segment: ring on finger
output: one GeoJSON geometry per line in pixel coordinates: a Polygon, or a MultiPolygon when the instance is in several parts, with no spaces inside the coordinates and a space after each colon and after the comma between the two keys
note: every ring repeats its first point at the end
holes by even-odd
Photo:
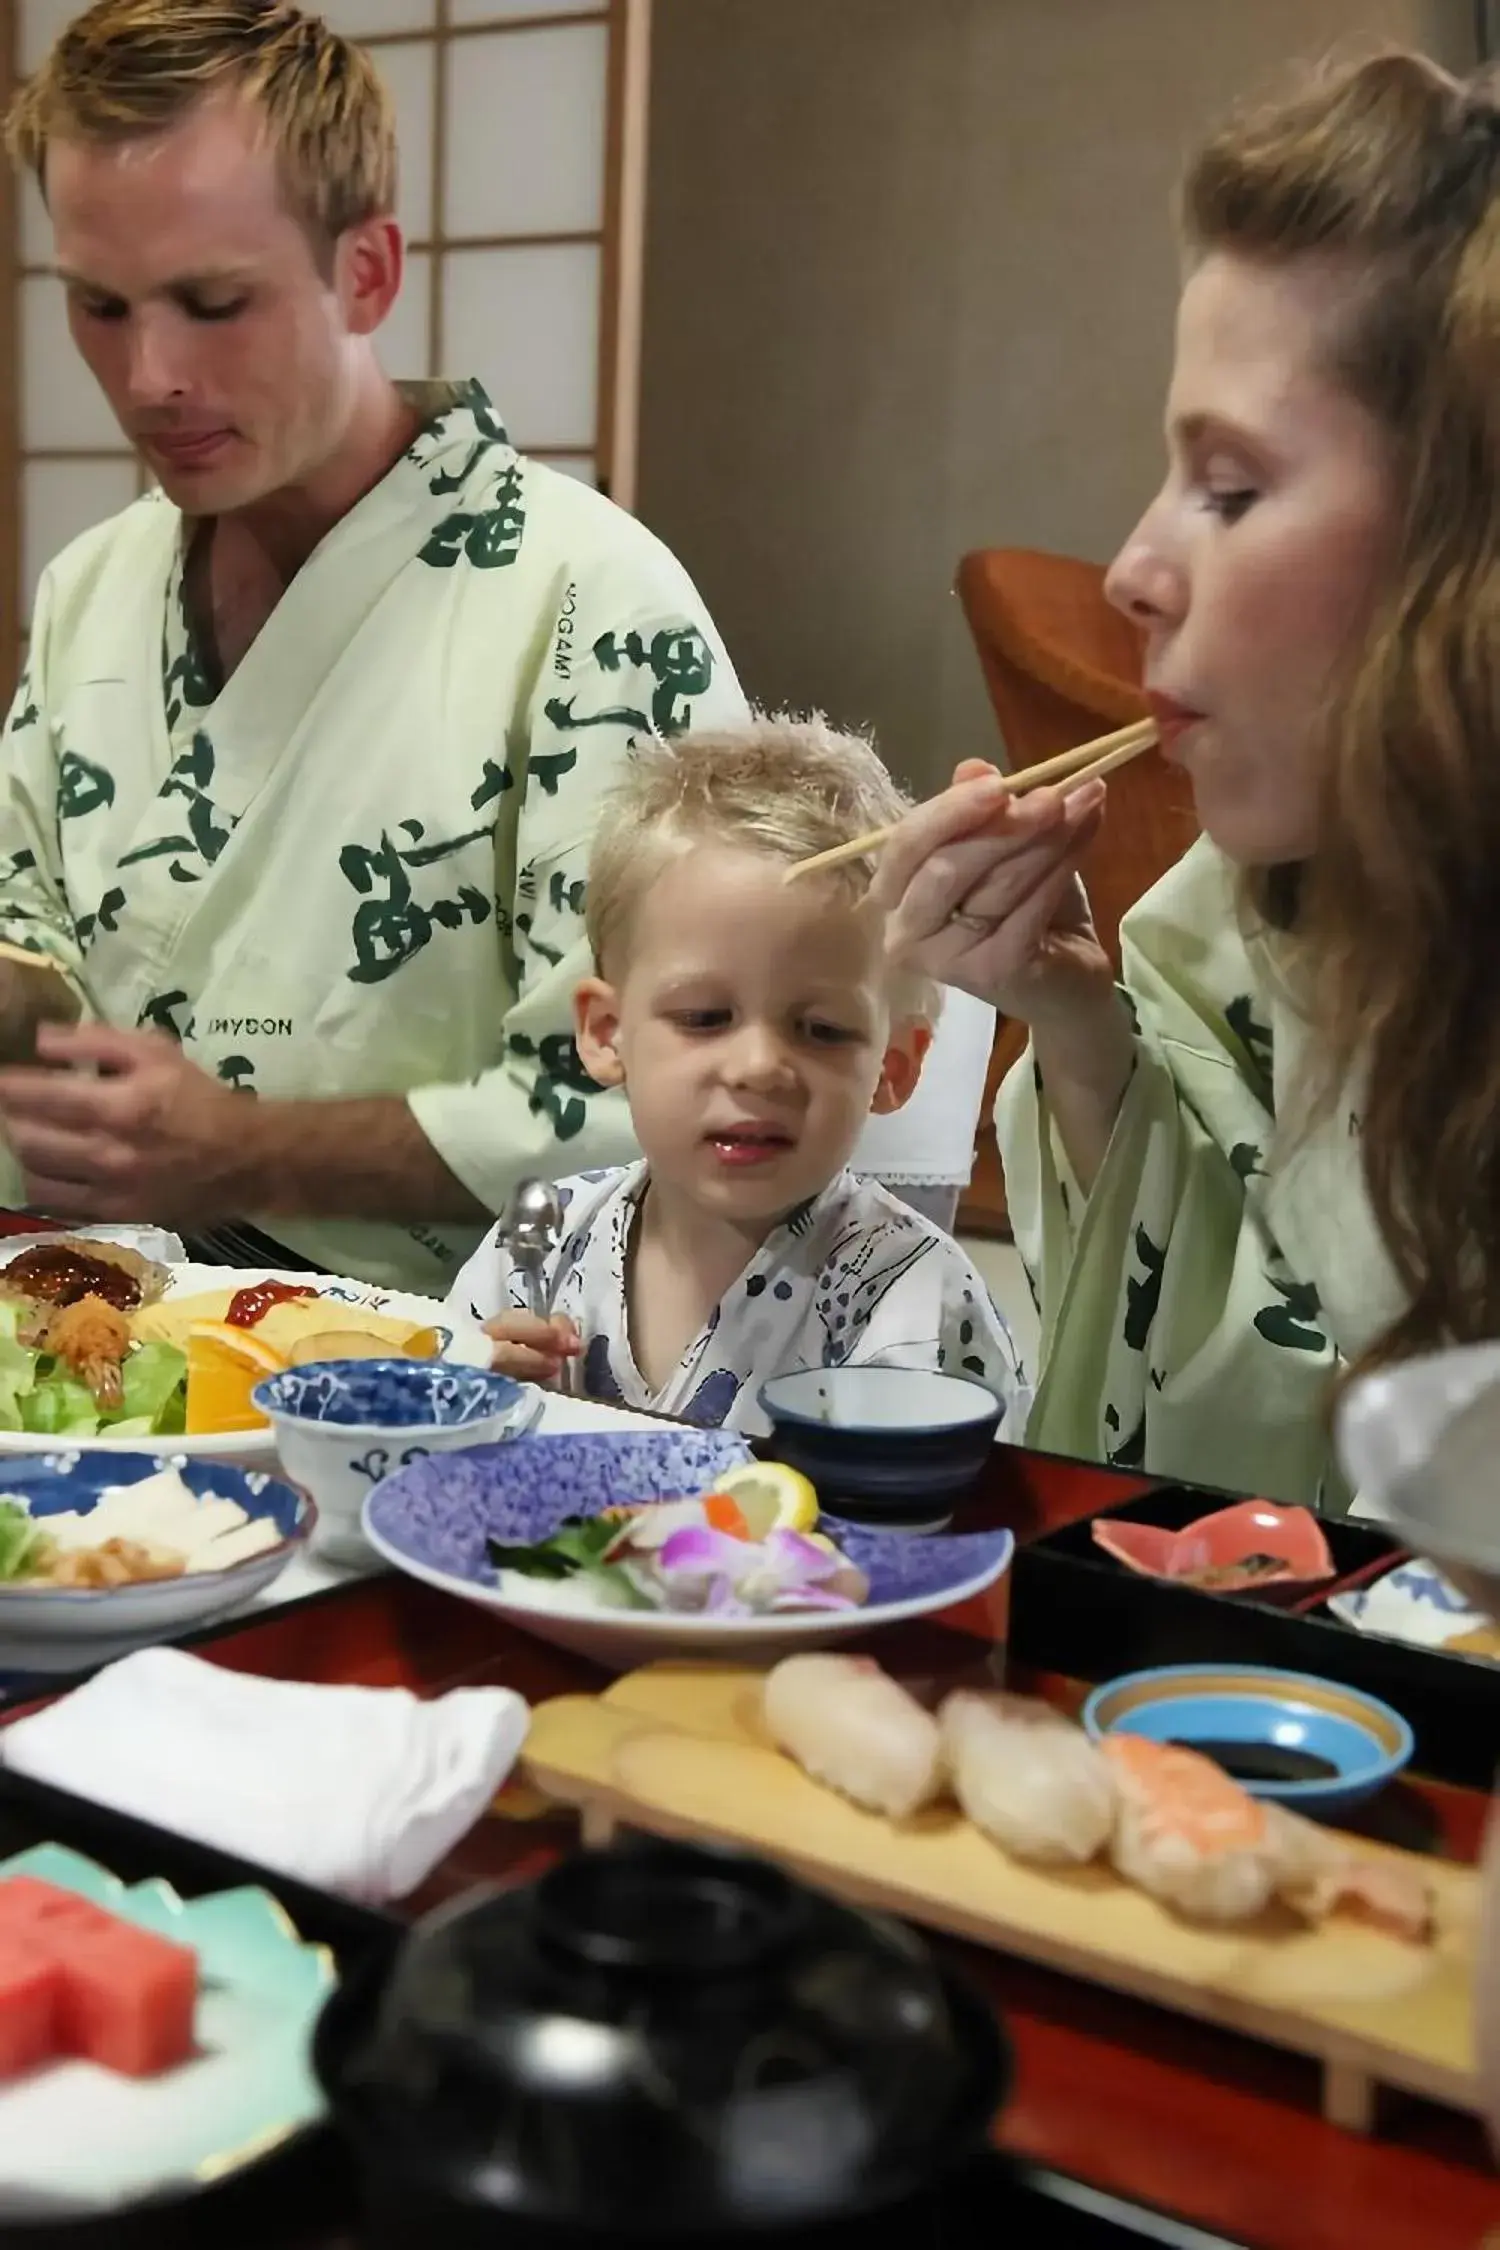
{"type": "Polygon", "coordinates": [[[968,912],[961,907],[951,911],[947,919],[951,925],[956,925],[976,935],[987,936],[991,933],[992,925],[988,920],[968,912]]]}

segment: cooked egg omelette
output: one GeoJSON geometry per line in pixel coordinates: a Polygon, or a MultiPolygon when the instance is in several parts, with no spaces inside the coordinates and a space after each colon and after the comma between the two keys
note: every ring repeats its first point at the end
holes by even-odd
{"type": "MultiPolygon", "coordinates": [[[[249,1331],[280,1355],[288,1359],[301,1341],[335,1332],[341,1335],[365,1334],[397,1354],[417,1331],[412,1320],[330,1298],[308,1297],[273,1304],[249,1331]]],[[[186,1351],[190,1329],[202,1323],[224,1323],[236,1290],[220,1289],[188,1296],[171,1297],[139,1310],[131,1318],[132,1333],[138,1342],[166,1342],[186,1351]]]]}

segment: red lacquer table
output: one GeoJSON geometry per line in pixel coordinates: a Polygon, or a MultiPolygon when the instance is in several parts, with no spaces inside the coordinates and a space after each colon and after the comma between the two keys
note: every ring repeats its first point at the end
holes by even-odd
{"type": "MultiPolygon", "coordinates": [[[[1258,2045],[987,1951],[951,1948],[1003,2012],[1018,2054],[1017,2092],[998,2130],[1007,2147],[1266,2250],[1477,2250],[1488,2228],[1500,2226],[1500,2188],[1476,2125],[1419,2103],[1388,2101],[1379,2138],[1361,2141],[1322,2122],[1312,2067],[1258,2045]]],[[[228,1633],[200,1651],[237,1669],[284,1678],[406,1686],[428,1695],[461,1684],[504,1682],[535,1702],[603,1684],[590,1667],[408,1580],[384,1577],[228,1633]]],[[[964,1511],[963,1528],[1007,1523],[1024,1539],[1145,1490],[1141,1480],[999,1447],[985,1488],[964,1511]]],[[[535,1872],[574,1840],[573,1821],[516,1787],[457,1851],[412,1906],[414,1912],[476,1881],[535,1872]]],[[[898,1668],[948,1676],[985,1664],[1004,1629],[1004,1599],[970,1604],[909,1635],[898,1668]]],[[[1485,1806],[1478,1794],[1416,1782],[1437,1849],[1468,1860],[1476,1854],[1485,1806]]],[[[1060,1696],[1067,1682],[1033,1682],[1060,1696]]]]}

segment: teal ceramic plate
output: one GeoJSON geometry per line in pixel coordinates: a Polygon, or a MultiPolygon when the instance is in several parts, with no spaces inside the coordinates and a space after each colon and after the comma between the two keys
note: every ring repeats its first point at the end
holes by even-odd
{"type": "Polygon", "coordinates": [[[201,2187],[242,2168],[321,2119],[325,2106],[310,2069],[309,2046],[315,2020],[338,1972],[327,1948],[305,1944],[270,1893],[247,1887],[184,1902],[165,1881],[126,1886],[87,1858],[49,1843],[0,1862],[0,1878],[25,1874],[85,1896],[130,1922],[194,1948],[199,1955],[198,2053],[179,2069],[137,2082],[82,2061],[60,2061],[0,2087],[0,2220],[80,2217],[201,2187]]]}

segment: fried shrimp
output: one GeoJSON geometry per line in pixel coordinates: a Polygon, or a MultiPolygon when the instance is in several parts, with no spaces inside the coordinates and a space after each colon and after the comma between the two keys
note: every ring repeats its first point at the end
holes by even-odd
{"type": "Polygon", "coordinates": [[[132,1342],[131,1325],[126,1314],[91,1293],[56,1311],[48,1322],[41,1347],[65,1362],[88,1387],[103,1410],[118,1407],[123,1399],[121,1364],[132,1342]]]}

